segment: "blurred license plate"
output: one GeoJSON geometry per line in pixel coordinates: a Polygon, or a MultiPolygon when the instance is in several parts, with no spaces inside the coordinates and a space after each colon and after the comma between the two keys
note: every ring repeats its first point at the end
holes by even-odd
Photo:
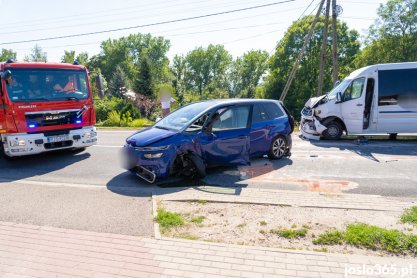
{"type": "Polygon", "coordinates": [[[52,143],[65,141],[69,140],[69,136],[67,135],[60,135],[58,136],[48,137],[47,140],[48,143],[52,143]]]}

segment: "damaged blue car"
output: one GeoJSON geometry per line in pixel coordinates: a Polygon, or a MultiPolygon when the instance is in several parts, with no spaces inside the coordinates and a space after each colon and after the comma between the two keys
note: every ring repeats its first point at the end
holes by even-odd
{"type": "Polygon", "coordinates": [[[278,101],[270,100],[240,99],[223,99],[197,102],[181,107],[153,125],[132,135],[126,139],[126,143],[123,149],[124,167],[139,177],[150,183],[174,175],[189,177],[205,177],[207,167],[242,165],[250,165],[250,158],[267,156],[271,159],[279,159],[285,156],[289,156],[292,143],[291,137],[294,127],[294,120],[282,103],[278,101]]]}

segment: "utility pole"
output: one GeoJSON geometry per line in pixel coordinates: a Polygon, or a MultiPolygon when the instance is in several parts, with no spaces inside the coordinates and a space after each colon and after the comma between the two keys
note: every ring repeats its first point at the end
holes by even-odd
{"type": "Polygon", "coordinates": [[[318,20],[323,7],[324,3],[327,0],[321,0],[320,5],[317,11],[316,15],[310,28],[309,32],[305,38],[304,43],[300,52],[294,64],[286,84],[280,98],[281,101],[284,101],[292,82],[295,76],[297,70],[302,59],[303,58],[308,44],[311,39],[315,26],[318,20]]]}
{"type": "Polygon", "coordinates": [[[336,5],[336,0],[332,0],[332,57],[333,69],[333,73],[332,77],[333,85],[335,85],[338,80],[338,61],[337,40],[337,17],[341,11],[341,7],[336,5]]]}
{"type": "Polygon", "coordinates": [[[326,64],[327,53],[328,43],[328,29],[329,21],[330,5],[330,1],[332,0],[327,0],[326,5],[325,16],[323,34],[321,54],[319,73],[318,85],[317,96],[319,96],[323,94],[323,86],[324,72],[324,68],[326,64]]]}

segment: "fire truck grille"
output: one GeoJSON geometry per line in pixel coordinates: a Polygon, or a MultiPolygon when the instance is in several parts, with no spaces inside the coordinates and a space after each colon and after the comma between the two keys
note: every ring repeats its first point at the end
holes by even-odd
{"type": "Polygon", "coordinates": [[[74,110],[70,111],[49,111],[34,113],[25,113],[26,120],[28,127],[39,127],[59,125],[80,123],[82,117],[77,117],[78,110],[74,110]]]}

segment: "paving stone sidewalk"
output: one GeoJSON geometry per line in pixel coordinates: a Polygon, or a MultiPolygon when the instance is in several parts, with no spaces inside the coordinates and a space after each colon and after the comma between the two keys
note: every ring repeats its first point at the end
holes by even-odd
{"type": "Polygon", "coordinates": [[[345,209],[376,210],[381,211],[403,211],[404,209],[417,204],[417,202],[410,202],[400,201],[378,195],[353,194],[341,193],[326,193],[270,189],[230,187],[199,186],[191,188],[169,188],[156,190],[153,194],[154,198],[162,200],[203,200],[217,202],[240,203],[269,204],[302,207],[336,208],[345,209]]]}
{"type": "Polygon", "coordinates": [[[4,222],[0,222],[0,277],[96,277],[100,278],[115,277],[301,277],[402,277],[397,275],[380,276],[374,275],[369,276],[345,275],[346,270],[365,266],[376,270],[377,265],[395,265],[395,269],[405,269],[413,273],[403,277],[417,277],[417,260],[319,253],[268,248],[242,246],[192,241],[163,239],[161,240],[122,235],[82,231],[4,222]]]}

